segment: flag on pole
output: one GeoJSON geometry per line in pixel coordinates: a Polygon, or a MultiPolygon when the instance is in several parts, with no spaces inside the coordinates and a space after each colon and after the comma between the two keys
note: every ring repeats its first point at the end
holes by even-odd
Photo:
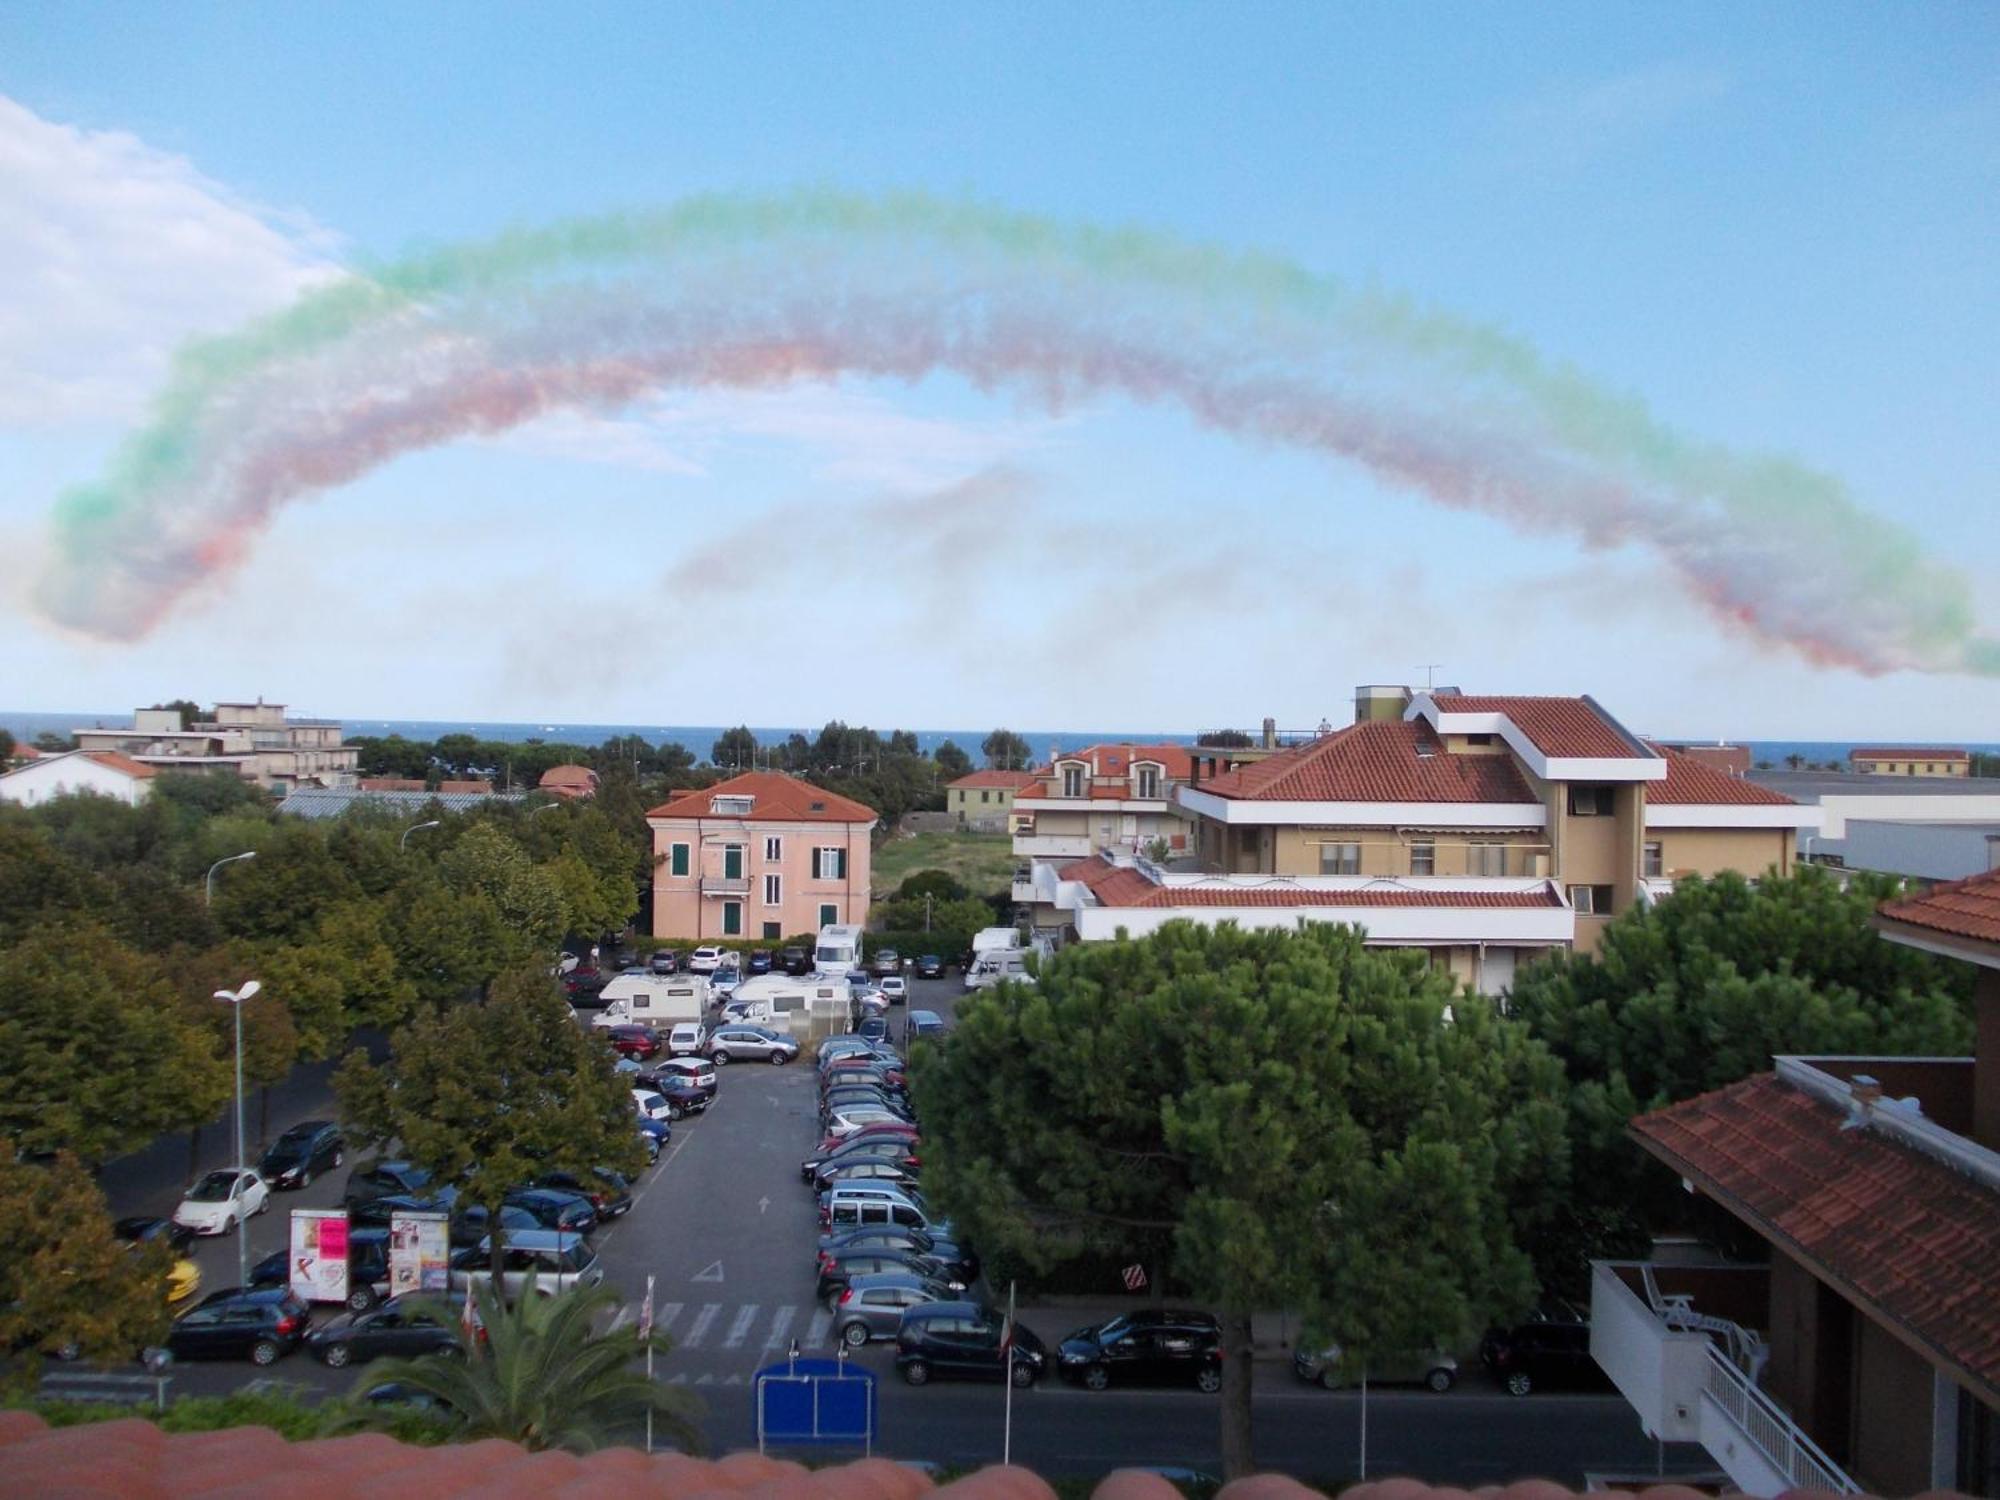
{"type": "Polygon", "coordinates": [[[1015,1334],[1014,1301],[1014,1284],[1010,1281],[1008,1309],[1000,1347],[1003,1359],[1010,1354],[1013,1346],[1015,1334]]]}
{"type": "Polygon", "coordinates": [[[466,1286],[466,1294],[460,1318],[461,1326],[465,1339],[468,1344],[476,1339],[480,1331],[480,1321],[475,1302],[473,1288],[474,1282],[472,1274],[468,1272],[466,1286]]]}
{"type": "Polygon", "coordinates": [[[649,1343],[652,1335],[654,1319],[654,1297],[655,1275],[649,1274],[647,1278],[646,1292],[641,1311],[638,1328],[640,1339],[649,1343]]]}

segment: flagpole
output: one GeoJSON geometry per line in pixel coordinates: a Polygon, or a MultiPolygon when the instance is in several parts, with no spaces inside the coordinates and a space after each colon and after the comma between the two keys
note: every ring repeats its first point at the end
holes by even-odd
{"type": "Polygon", "coordinates": [[[649,1386],[649,1395],[645,1423],[645,1452],[650,1456],[653,1451],[653,1437],[654,1415],[650,1389],[654,1380],[654,1352],[652,1334],[653,1304],[655,1276],[650,1273],[647,1278],[647,1288],[643,1324],[643,1335],[646,1345],[646,1375],[649,1386]]]}
{"type": "Polygon", "coordinates": [[[1003,1465],[1011,1464],[1011,1419],[1013,1380],[1013,1353],[1015,1305],[1015,1283],[1010,1279],[1007,1322],[1002,1354],[1006,1365],[1003,1371],[1003,1384],[1005,1388],[1005,1419],[1003,1433],[1003,1465]]]}

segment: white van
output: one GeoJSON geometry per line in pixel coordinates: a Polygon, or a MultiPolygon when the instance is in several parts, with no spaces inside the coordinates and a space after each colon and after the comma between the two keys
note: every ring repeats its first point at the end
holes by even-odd
{"type": "Polygon", "coordinates": [[[623,974],[605,986],[600,998],[602,1006],[593,1018],[593,1027],[635,1024],[653,1026],[663,1030],[678,1022],[703,1020],[710,1002],[709,982],[701,975],[655,975],[641,971],[623,974]]]}
{"type": "Polygon", "coordinates": [[[862,929],[859,925],[839,924],[822,927],[817,937],[814,956],[815,968],[818,974],[844,977],[849,971],[860,966],[862,949],[862,929]]]}

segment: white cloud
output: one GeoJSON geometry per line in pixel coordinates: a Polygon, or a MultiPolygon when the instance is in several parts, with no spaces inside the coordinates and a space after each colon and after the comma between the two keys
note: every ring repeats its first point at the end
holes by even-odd
{"type": "Polygon", "coordinates": [[[85,130],[43,119],[14,100],[0,95],[0,425],[128,421],[163,374],[172,348],[191,333],[223,330],[247,315],[284,305],[304,286],[334,273],[332,236],[294,215],[283,215],[246,201],[203,175],[184,158],[157,150],[125,132],[85,130]]]}

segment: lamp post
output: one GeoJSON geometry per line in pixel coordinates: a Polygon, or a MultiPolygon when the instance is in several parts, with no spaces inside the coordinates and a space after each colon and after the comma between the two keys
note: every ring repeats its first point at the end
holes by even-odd
{"type": "Polygon", "coordinates": [[[407,841],[412,833],[441,826],[439,820],[429,820],[412,826],[404,831],[399,840],[399,853],[406,851],[407,841]]]}
{"type": "Polygon", "coordinates": [[[256,851],[253,850],[219,859],[210,866],[205,877],[205,905],[212,906],[214,876],[223,865],[256,858],[256,851]]]}
{"type": "MultiPolygon", "coordinates": [[[[214,998],[232,1005],[234,1016],[235,1054],[235,1154],[234,1173],[239,1177],[245,1165],[244,1106],[241,1006],[261,991],[259,980],[251,979],[235,991],[221,990],[214,992],[214,998]]],[[[247,1288],[249,1284],[248,1265],[248,1231],[239,1219],[237,1226],[237,1242],[239,1266],[239,1287],[247,1288]]]]}

